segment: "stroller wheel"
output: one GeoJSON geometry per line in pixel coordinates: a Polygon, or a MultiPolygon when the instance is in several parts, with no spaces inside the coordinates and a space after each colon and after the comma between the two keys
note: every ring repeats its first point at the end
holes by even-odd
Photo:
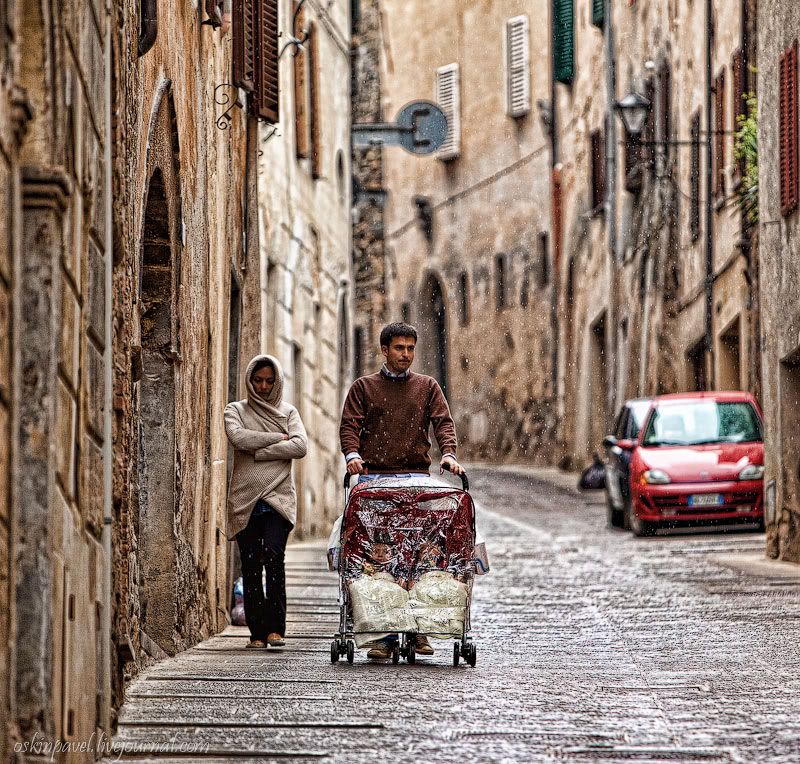
{"type": "Polygon", "coordinates": [[[459,665],[460,651],[460,644],[455,641],[453,651],[453,666],[456,667],[459,665]]]}
{"type": "Polygon", "coordinates": [[[399,663],[400,655],[400,649],[398,644],[395,645],[392,651],[392,662],[395,666],[399,663]]]}
{"type": "Polygon", "coordinates": [[[339,658],[339,646],[337,641],[333,640],[331,644],[331,661],[334,665],[338,662],[339,658]]]}
{"type": "Polygon", "coordinates": [[[353,664],[354,660],[354,654],[355,646],[353,640],[348,640],[346,649],[347,655],[347,660],[349,664],[353,664]]]}
{"type": "Polygon", "coordinates": [[[415,650],[415,646],[413,642],[408,644],[406,659],[408,664],[414,664],[416,657],[415,650]]]}
{"type": "Polygon", "coordinates": [[[468,654],[466,659],[468,663],[471,667],[475,667],[476,663],[477,651],[476,645],[474,643],[470,643],[468,647],[468,654]]]}

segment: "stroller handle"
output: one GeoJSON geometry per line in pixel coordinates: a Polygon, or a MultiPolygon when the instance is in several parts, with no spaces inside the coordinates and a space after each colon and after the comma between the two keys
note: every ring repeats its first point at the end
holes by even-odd
{"type": "MultiPolygon", "coordinates": [[[[466,472],[463,472],[460,476],[462,487],[464,491],[469,491],[469,481],[466,472]]],[[[344,476],[343,485],[345,491],[349,490],[350,486],[350,480],[354,476],[346,472],[344,476]]]]}

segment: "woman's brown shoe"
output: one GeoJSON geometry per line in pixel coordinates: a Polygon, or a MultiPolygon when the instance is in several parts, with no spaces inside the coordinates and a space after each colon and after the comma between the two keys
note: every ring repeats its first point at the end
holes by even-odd
{"type": "Polygon", "coordinates": [[[267,638],[267,645],[274,647],[280,647],[285,646],[286,642],[282,635],[275,633],[270,633],[267,638]]]}
{"type": "Polygon", "coordinates": [[[267,647],[266,643],[261,640],[250,640],[246,646],[246,648],[257,649],[263,649],[267,647]]]}

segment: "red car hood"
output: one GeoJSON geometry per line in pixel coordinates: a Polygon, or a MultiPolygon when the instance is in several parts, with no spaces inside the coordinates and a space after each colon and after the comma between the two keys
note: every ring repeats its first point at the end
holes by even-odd
{"type": "Polygon", "coordinates": [[[743,468],[749,464],[763,465],[763,443],[726,443],[681,447],[671,447],[639,448],[639,454],[643,469],[660,469],[667,473],[674,482],[699,482],[729,480],[735,480],[743,468]]]}

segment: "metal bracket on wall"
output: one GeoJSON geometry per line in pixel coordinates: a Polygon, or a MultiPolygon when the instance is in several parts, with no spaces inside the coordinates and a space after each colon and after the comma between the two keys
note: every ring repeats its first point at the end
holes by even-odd
{"type": "Polygon", "coordinates": [[[297,21],[300,11],[306,0],[300,0],[293,13],[291,31],[289,38],[280,51],[277,59],[280,60],[288,48],[295,46],[295,55],[298,48],[301,49],[310,36],[304,29],[302,39],[294,36],[297,21]]]}
{"type": "MultiPolygon", "coordinates": [[[[267,132],[261,140],[262,144],[266,144],[274,137],[280,137],[281,134],[278,131],[278,126],[276,125],[268,132],[267,132]]],[[[261,148],[258,152],[258,156],[261,157],[264,155],[264,150],[261,148]]]]}
{"type": "Polygon", "coordinates": [[[218,129],[224,130],[228,129],[232,120],[231,112],[235,108],[243,109],[244,105],[239,96],[239,88],[231,83],[222,83],[214,88],[214,101],[217,105],[229,107],[217,118],[215,123],[218,129]],[[234,92],[234,97],[232,98],[229,92],[217,93],[223,88],[228,88],[234,92]]]}

